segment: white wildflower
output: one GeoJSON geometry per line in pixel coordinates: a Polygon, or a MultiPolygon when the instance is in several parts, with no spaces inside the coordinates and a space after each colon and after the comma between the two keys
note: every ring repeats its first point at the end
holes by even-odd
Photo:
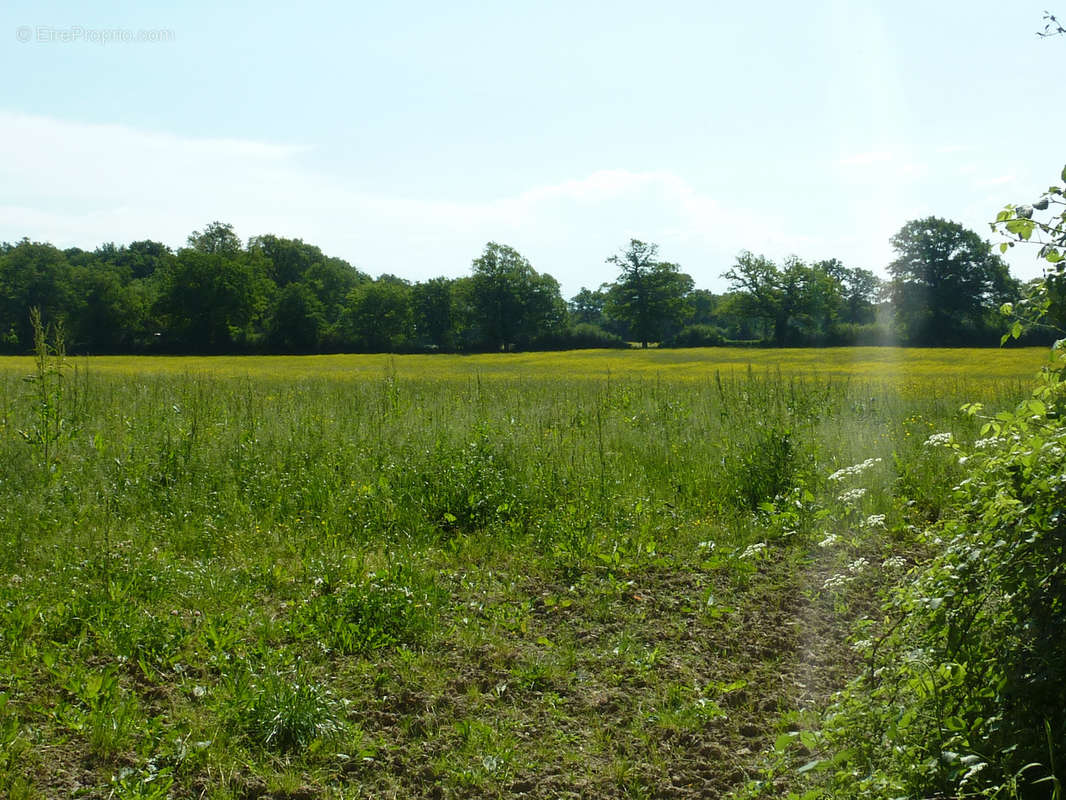
{"type": "Polygon", "coordinates": [[[867,517],[865,521],[865,527],[872,528],[881,528],[885,527],[885,523],[886,515],[882,514],[874,514],[867,517]]]}
{"type": "Polygon", "coordinates": [[[871,564],[865,557],[861,557],[847,565],[848,571],[853,574],[860,574],[871,564]]]}
{"type": "Polygon", "coordinates": [[[829,476],[829,481],[838,481],[861,474],[883,460],[880,458],[870,458],[861,463],[840,469],[829,476]]]}
{"type": "Polygon", "coordinates": [[[826,548],[830,547],[834,545],[839,541],[839,537],[835,534],[829,534],[826,538],[819,542],[818,546],[822,548],[826,548]]]}
{"type": "Polygon", "coordinates": [[[823,590],[834,590],[842,588],[855,579],[853,577],[840,574],[836,574],[826,579],[823,584],[823,590]]]}
{"type": "Polygon", "coordinates": [[[885,560],[882,564],[882,568],[886,570],[893,570],[905,568],[907,563],[902,556],[894,556],[885,560]]]}
{"type": "Polygon", "coordinates": [[[988,438],[980,439],[974,442],[974,447],[977,449],[984,449],[998,445],[1004,440],[999,437],[990,437],[988,438]]]}
{"type": "Polygon", "coordinates": [[[864,497],[866,493],[866,488],[855,488],[842,493],[838,498],[839,501],[846,504],[851,503],[856,503],[864,497]]]}
{"type": "Polygon", "coordinates": [[[948,446],[954,443],[954,439],[953,434],[950,432],[932,434],[924,443],[923,446],[933,447],[940,446],[948,446]]]}
{"type": "Polygon", "coordinates": [[[767,547],[765,542],[759,542],[748,546],[743,552],[740,557],[744,559],[750,558],[756,556],[767,547]]]}

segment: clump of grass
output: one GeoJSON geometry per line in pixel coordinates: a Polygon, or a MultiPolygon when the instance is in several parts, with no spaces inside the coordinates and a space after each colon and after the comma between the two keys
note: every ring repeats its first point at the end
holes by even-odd
{"type": "Polygon", "coordinates": [[[276,752],[287,753],[303,750],[316,741],[327,741],[336,737],[343,729],[339,711],[339,704],[327,689],[298,670],[268,669],[259,674],[240,673],[230,681],[231,699],[231,718],[237,729],[255,743],[276,752]]]}
{"type": "Polygon", "coordinates": [[[298,637],[313,637],[340,654],[365,653],[397,645],[417,644],[431,630],[437,607],[442,599],[442,592],[430,579],[405,566],[396,565],[369,574],[350,583],[334,587],[324,584],[328,592],[311,597],[295,615],[292,627],[298,637]]]}

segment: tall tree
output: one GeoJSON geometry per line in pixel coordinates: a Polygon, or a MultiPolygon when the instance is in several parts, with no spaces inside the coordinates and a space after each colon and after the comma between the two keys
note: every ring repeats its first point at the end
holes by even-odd
{"type": "Polygon", "coordinates": [[[271,349],[289,352],[304,353],[314,352],[318,347],[326,327],[326,323],[321,304],[314,292],[305,283],[291,282],[279,292],[270,317],[267,334],[267,342],[271,349]]]}
{"type": "Polygon", "coordinates": [[[481,256],[474,260],[470,298],[476,326],[480,329],[484,343],[495,349],[505,350],[514,345],[525,345],[538,334],[556,330],[565,324],[565,304],[561,296],[558,282],[549,275],[536,272],[527,260],[511,247],[490,242],[481,256]]]}
{"type": "Polygon", "coordinates": [[[573,322],[600,325],[603,321],[603,314],[607,299],[607,293],[601,289],[593,291],[582,287],[578,293],[572,297],[568,304],[568,308],[573,322]]]}
{"type": "Polygon", "coordinates": [[[269,234],[250,238],[248,245],[248,251],[261,253],[269,262],[269,275],[281,289],[291,283],[302,280],[312,265],[322,262],[326,258],[317,246],[305,244],[301,239],[288,239],[269,234]]]}
{"type": "Polygon", "coordinates": [[[730,304],[738,312],[763,320],[769,334],[768,338],[777,346],[813,345],[839,341],[842,336],[843,323],[862,325],[872,323],[874,316],[873,300],[878,284],[876,277],[867,270],[846,268],[838,259],[823,260],[809,265],[797,258],[789,256],[780,267],[766,257],[743,252],[738,257],[735,266],[723,275],[731,282],[735,294],[730,304]]]}
{"type": "Polygon", "coordinates": [[[341,325],[347,342],[359,352],[389,352],[404,349],[409,343],[413,334],[413,322],[411,302],[411,287],[408,282],[391,275],[382,275],[375,281],[359,284],[348,295],[348,306],[342,318],[341,325]]]}
{"type": "Polygon", "coordinates": [[[46,324],[57,322],[68,318],[72,294],[70,265],[64,252],[49,244],[33,242],[23,239],[0,255],[0,333],[7,348],[14,351],[27,350],[32,347],[33,335],[29,314],[31,308],[38,307],[46,324]]]}
{"type": "Polygon", "coordinates": [[[452,281],[444,277],[437,277],[424,282],[416,283],[411,294],[416,336],[422,346],[446,350],[453,349],[455,341],[455,313],[452,281]]]}
{"type": "Polygon", "coordinates": [[[733,305],[736,310],[745,315],[763,319],[770,328],[773,344],[784,346],[789,340],[789,324],[797,299],[790,294],[782,272],[773,261],[761,255],[757,256],[744,250],[737,258],[736,264],[722,276],[730,281],[735,295],[733,305]]]}
{"type": "Polygon", "coordinates": [[[268,281],[257,269],[257,262],[244,257],[244,253],[208,252],[192,248],[181,249],[174,262],[163,275],[156,310],[165,326],[170,346],[196,352],[224,352],[247,341],[252,330],[251,324],[268,303],[268,281]]]}
{"type": "Polygon", "coordinates": [[[898,256],[888,267],[892,279],[890,290],[898,325],[905,341],[921,345],[959,345],[984,339],[995,332],[991,316],[1001,303],[1014,299],[1018,292],[1018,283],[1011,278],[1007,267],[1000,257],[990,252],[990,245],[975,233],[954,222],[934,217],[907,222],[890,240],[898,256]]]}
{"type": "Polygon", "coordinates": [[[203,231],[193,231],[187,238],[187,246],[196,251],[209,254],[215,254],[234,255],[242,249],[241,241],[234,231],[232,224],[215,221],[206,226],[203,231]]]}
{"type": "Polygon", "coordinates": [[[657,260],[658,245],[633,239],[624,252],[608,257],[607,262],[619,268],[618,280],[610,286],[605,310],[608,316],[625,321],[628,325],[630,336],[641,343],[642,348],[647,348],[650,341],[660,340],[670,328],[679,326],[685,312],[684,299],[694,286],[691,277],[681,272],[678,265],[657,260]]]}

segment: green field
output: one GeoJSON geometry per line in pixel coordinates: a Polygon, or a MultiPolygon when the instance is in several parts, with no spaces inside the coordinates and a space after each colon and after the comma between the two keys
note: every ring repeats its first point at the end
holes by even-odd
{"type": "Polygon", "coordinates": [[[916,553],[911,527],[936,517],[958,469],[950,455],[924,444],[936,432],[972,441],[977,426],[957,409],[977,399],[994,411],[1021,400],[1047,351],[854,348],[822,350],[725,349],[476,356],[370,356],[69,359],[60,372],[39,369],[32,358],[0,358],[0,794],[11,798],[710,797],[747,793],[781,733],[804,731],[858,662],[845,638],[916,553]],[[873,458],[844,483],[828,476],[873,458]]]}

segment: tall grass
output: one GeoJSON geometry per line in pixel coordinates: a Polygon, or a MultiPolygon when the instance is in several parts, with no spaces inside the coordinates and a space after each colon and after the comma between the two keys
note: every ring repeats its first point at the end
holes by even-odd
{"type": "MultiPolygon", "coordinates": [[[[737,550],[771,535],[764,510],[800,486],[818,493],[833,469],[872,457],[882,458],[882,506],[903,489],[929,514],[936,514],[937,495],[951,480],[950,466],[929,463],[921,442],[933,431],[972,437],[971,423],[954,412],[976,392],[972,374],[909,384],[774,368],[672,373],[666,364],[635,374],[613,370],[596,379],[566,368],[564,357],[544,355],[552,370],[485,375],[479,368],[423,377],[402,359],[381,361],[351,376],[209,374],[186,361],[188,372],[80,363],[77,396],[54,391],[47,406],[47,459],[24,434],[43,422],[40,389],[15,368],[0,372],[0,677],[0,749],[27,757],[0,761],[0,794],[63,794],[60,771],[47,766],[58,741],[89,755],[89,777],[120,796],[147,796],[153,786],[224,785],[220,776],[242,763],[279,775],[271,751],[335,778],[339,756],[375,749],[363,739],[364,719],[343,705],[344,688],[356,673],[371,682],[397,680],[373,671],[384,658],[399,675],[420,650],[463,640],[473,575],[484,592],[515,592],[477,569],[502,554],[549,586],[625,578],[625,563],[651,562],[672,551],[693,552],[699,541],[737,550]]],[[[534,610],[548,602],[539,594],[478,613],[501,635],[529,631],[534,610]]],[[[989,407],[1011,405],[1021,394],[1020,378],[1002,373],[979,384],[980,399],[989,407]]],[[[567,662],[555,651],[549,658],[512,666],[521,685],[548,686],[567,662]]],[[[483,780],[511,757],[499,751],[459,783],[483,780]]],[[[557,609],[566,599],[546,594],[557,609]]]]}

